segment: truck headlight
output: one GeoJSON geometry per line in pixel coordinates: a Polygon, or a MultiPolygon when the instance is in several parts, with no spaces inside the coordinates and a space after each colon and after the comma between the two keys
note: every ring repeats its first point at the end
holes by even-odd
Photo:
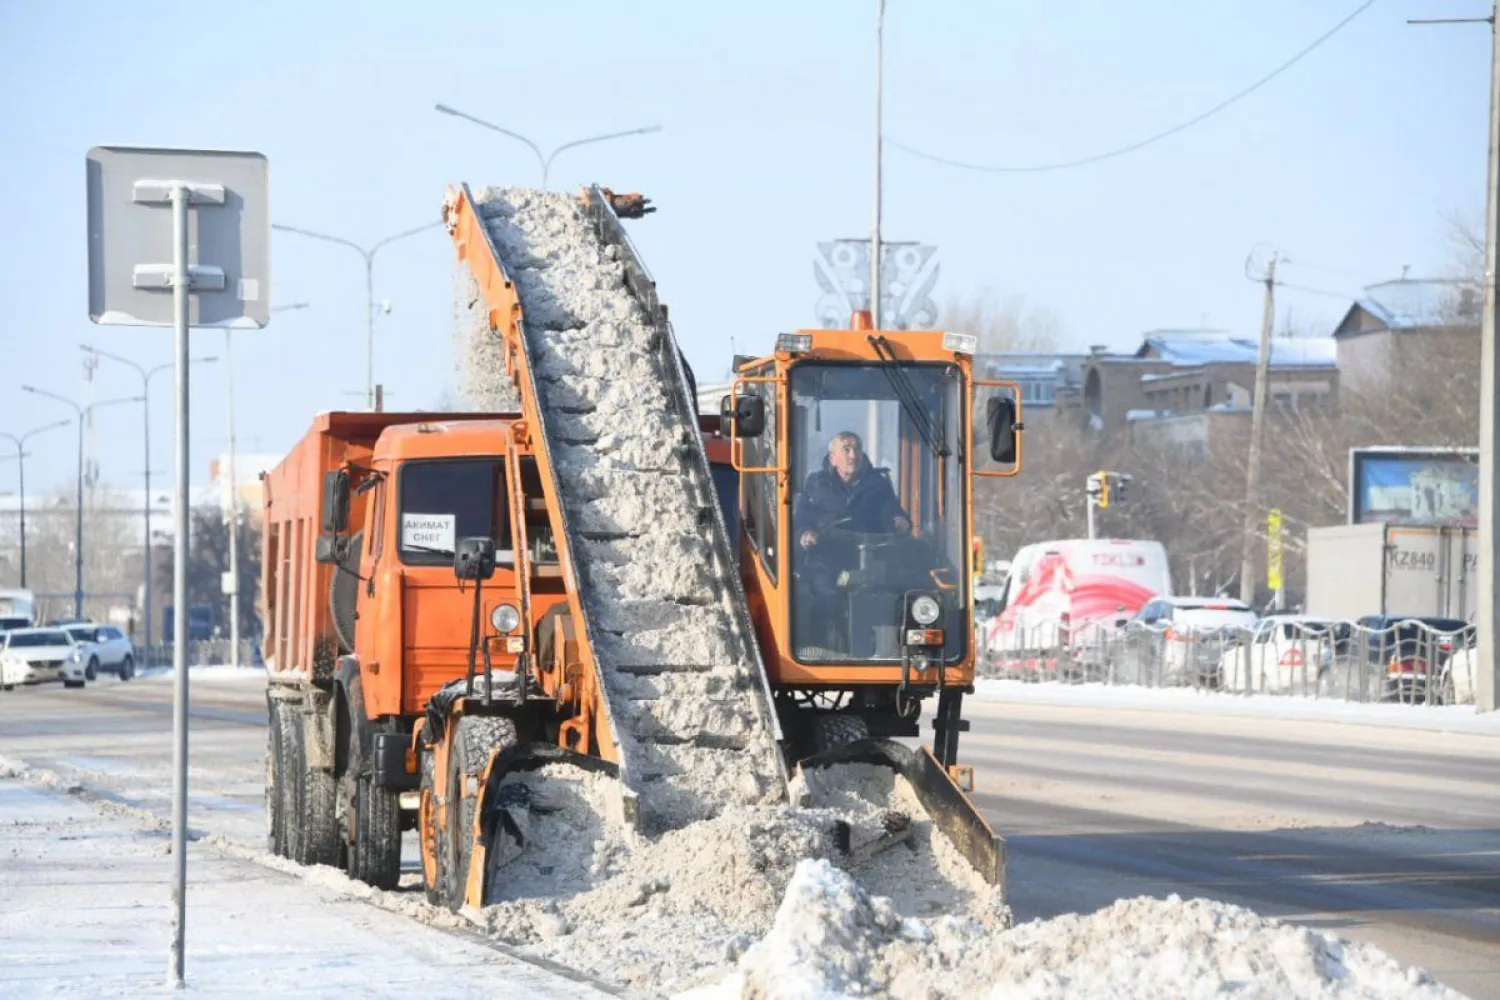
{"type": "Polygon", "coordinates": [[[517,608],[509,604],[500,604],[493,608],[491,615],[491,622],[496,631],[502,634],[507,634],[514,631],[520,625],[520,614],[517,608]]]}
{"type": "Polygon", "coordinates": [[[910,612],[913,619],[919,625],[928,626],[937,621],[941,613],[941,609],[937,600],[930,596],[922,595],[914,599],[910,606],[910,612]]]}

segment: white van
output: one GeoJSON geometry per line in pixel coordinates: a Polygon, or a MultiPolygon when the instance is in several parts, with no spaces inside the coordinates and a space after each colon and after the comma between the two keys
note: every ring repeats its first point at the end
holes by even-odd
{"type": "Polygon", "coordinates": [[[1170,571],[1165,550],[1159,542],[1147,540],[1071,539],[1037,543],[1023,547],[1014,557],[997,613],[986,634],[986,656],[1011,668],[1055,670],[1058,651],[1065,646],[1076,651],[1097,642],[1120,628],[1153,598],[1171,593],[1170,571]]]}

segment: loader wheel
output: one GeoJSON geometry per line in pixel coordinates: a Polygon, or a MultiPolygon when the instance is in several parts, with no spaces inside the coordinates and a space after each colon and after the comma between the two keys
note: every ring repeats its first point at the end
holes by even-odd
{"type": "Polygon", "coordinates": [[[434,905],[445,905],[450,894],[447,851],[441,848],[443,842],[437,825],[438,791],[434,750],[430,749],[422,754],[420,803],[418,825],[423,860],[424,888],[427,901],[434,905]]]}
{"type": "Polygon", "coordinates": [[[298,705],[279,700],[275,705],[279,735],[277,760],[280,820],[282,832],[282,856],[295,861],[303,852],[304,821],[301,773],[303,769],[299,712],[298,705]]]}
{"type": "Polygon", "coordinates": [[[862,716],[844,713],[826,713],[815,716],[812,735],[813,749],[814,753],[823,753],[862,739],[868,738],[869,732],[868,725],[862,716]]]}
{"type": "Polygon", "coordinates": [[[450,849],[448,871],[449,907],[456,910],[463,906],[473,852],[472,842],[478,795],[478,780],[494,752],[517,744],[517,730],[513,720],[505,717],[462,716],[457,720],[449,761],[449,779],[448,783],[450,824],[448,842],[450,849]],[[472,788],[465,787],[470,778],[474,779],[472,788]]]}
{"type": "Polygon", "coordinates": [[[381,889],[394,889],[399,882],[401,855],[401,815],[398,792],[375,785],[373,778],[371,758],[373,734],[365,715],[360,681],[357,675],[346,688],[350,723],[346,728],[346,767],[338,783],[338,801],[343,820],[343,839],[346,846],[345,870],[350,877],[381,889]]]}
{"type": "Polygon", "coordinates": [[[265,758],[264,808],[266,820],[266,849],[275,856],[286,857],[285,824],[282,812],[280,759],[282,754],[280,715],[273,701],[268,707],[267,732],[265,758]]]}

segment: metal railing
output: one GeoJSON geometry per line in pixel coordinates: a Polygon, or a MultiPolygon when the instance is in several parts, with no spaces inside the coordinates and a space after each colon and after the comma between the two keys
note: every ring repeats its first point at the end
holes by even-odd
{"type": "Polygon", "coordinates": [[[1444,630],[1417,619],[1389,620],[1376,627],[1354,623],[1270,618],[1249,626],[1196,628],[1175,624],[1088,625],[1075,629],[1056,624],[1041,625],[997,642],[980,629],[981,676],[1040,682],[1097,683],[1165,688],[1191,688],[1243,694],[1269,694],[1354,701],[1436,705],[1474,703],[1475,683],[1474,626],[1444,630]]]}
{"type": "MultiPolygon", "coordinates": [[[[231,643],[228,639],[190,640],[187,646],[187,662],[189,666],[229,664],[231,643]]],[[[170,667],[173,663],[173,642],[154,643],[148,650],[138,646],[138,663],[144,666],[159,667],[170,667]]],[[[264,669],[264,664],[257,642],[242,639],[239,643],[239,662],[242,668],[264,669]]]]}

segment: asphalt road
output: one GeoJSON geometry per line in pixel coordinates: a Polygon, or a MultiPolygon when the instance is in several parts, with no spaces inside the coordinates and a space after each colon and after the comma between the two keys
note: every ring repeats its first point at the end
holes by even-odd
{"type": "Polygon", "coordinates": [[[1441,981],[1478,999],[1500,995],[1500,738],[1303,721],[1187,715],[1173,712],[1013,704],[970,700],[967,713],[974,724],[960,755],[978,771],[977,801],[1007,841],[1011,899],[1018,921],[1098,908],[1123,897],[1145,894],[1212,897],[1378,946],[1404,962],[1425,967],[1441,981]]]}
{"type": "MultiPolygon", "coordinates": [[[[1301,721],[1218,717],[1149,711],[971,701],[962,757],[978,771],[977,800],[1008,843],[1011,902],[1019,920],[1097,909],[1123,896],[1175,894],[1216,898],[1377,945],[1475,998],[1500,998],[1500,770],[1500,738],[1301,721]]],[[[80,692],[38,688],[0,697],[0,754],[66,773],[79,771],[128,802],[166,814],[170,798],[170,679],[156,676],[125,684],[108,678],[80,692]]],[[[190,823],[253,843],[262,833],[263,690],[254,675],[227,679],[220,674],[194,679],[190,823]]]]}

